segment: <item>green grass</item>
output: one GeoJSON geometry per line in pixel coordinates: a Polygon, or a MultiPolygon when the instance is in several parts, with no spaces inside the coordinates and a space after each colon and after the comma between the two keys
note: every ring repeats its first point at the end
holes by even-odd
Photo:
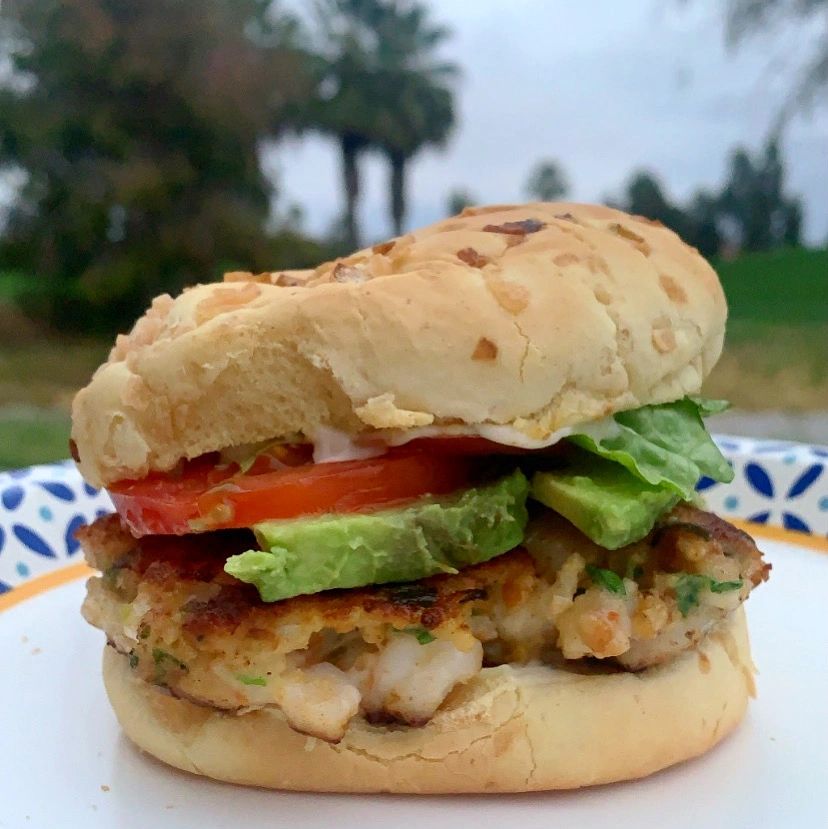
{"type": "Polygon", "coordinates": [[[17,344],[0,342],[0,406],[11,405],[31,405],[68,411],[74,392],[87,383],[96,367],[106,358],[109,344],[97,341],[86,341],[74,342],[40,336],[35,341],[17,344]]]}
{"type": "Polygon", "coordinates": [[[69,342],[41,336],[34,341],[16,344],[0,341],[0,470],[62,459],[68,457],[69,410],[73,393],[88,381],[93,371],[106,356],[109,344],[96,341],[69,342]]]}
{"type": "MultiPolygon", "coordinates": [[[[783,324],[788,326],[828,324],[828,249],[785,248],[767,252],[746,254],[732,261],[721,261],[714,263],[727,295],[731,322],[767,325],[783,324]]],[[[749,335],[750,326],[739,330],[749,335]]]]}
{"type": "Polygon", "coordinates": [[[9,407],[0,410],[0,469],[10,469],[62,459],[68,457],[68,444],[70,423],[68,414],[57,410],[39,409],[31,407],[9,407]]]}
{"type": "Polygon", "coordinates": [[[746,254],[735,260],[714,263],[723,284],[729,305],[729,320],[724,354],[706,384],[707,394],[729,398],[737,407],[749,410],[771,409],[805,411],[828,410],[828,249],[786,248],[767,252],[746,254]]]}
{"type": "Polygon", "coordinates": [[[14,301],[21,296],[29,285],[28,279],[24,273],[19,271],[0,271],[0,300],[14,301]]]}
{"type": "Polygon", "coordinates": [[[752,411],[760,410],[815,411],[828,412],[828,324],[793,326],[735,322],[730,325],[723,355],[705,384],[704,392],[710,396],[729,399],[736,408],[752,411]]]}

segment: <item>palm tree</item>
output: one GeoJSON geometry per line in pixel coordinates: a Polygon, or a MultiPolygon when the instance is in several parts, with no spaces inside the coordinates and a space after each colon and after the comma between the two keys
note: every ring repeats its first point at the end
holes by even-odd
{"type": "Polygon", "coordinates": [[[415,0],[317,0],[318,35],[317,60],[319,92],[307,109],[309,126],[336,138],[340,148],[345,202],[343,225],[348,247],[358,247],[359,239],[357,212],[360,193],[360,158],[368,149],[379,149],[389,161],[390,212],[395,232],[401,233],[406,211],[406,171],[408,161],[425,146],[444,143],[454,123],[453,95],[449,84],[458,71],[454,64],[436,58],[435,51],[450,34],[446,28],[430,23],[426,7],[415,0]]]}
{"type": "Polygon", "coordinates": [[[377,106],[373,96],[376,56],[376,30],[382,9],[381,0],[318,0],[316,9],[317,25],[317,43],[313,59],[316,67],[317,93],[307,105],[303,120],[307,126],[333,137],[338,143],[341,157],[344,204],[343,219],[344,241],[350,251],[359,247],[358,202],[361,194],[359,158],[373,142],[377,106]]]}
{"type": "Polygon", "coordinates": [[[467,207],[477,203],[477,199],[471,192],[464,188],[460,187],[456,187],[449,192],[446,201],[446,214],[449,216],[454,216],[459,214],[467,207]]]}
{"type": "Polygon", "coordinates": [[[801,39],[802,46],[792,58],[791,65],[796,66],[796,72],[791,80],[787,100],[778,112],[774,131],[778,131],[796,111],[806,110],[813,105],[828,103],[828,0],[727,0],[723,3],[724,9],[724,24],[726,39],[730,46],[737,46],[749,37],[764,34],[772,34],[781,30],[779,26],[780,21],[787,23],[794,21],[803,26],[799,31],[807,35],[808,29],[804,27],[819,27],[819,34],[813,38],[805,37],[801,39]]]}
{"type": "Polygon", "coordinates": [[[398,236],[402,231],[407,210],[406,175],[408,162],[426,146],[444,144],[455,122],[452,82],[458,73],[457,65],[437,57],[436,51],[450,35],[449,29],[429,21],[427,8],[418,2],[387,0],[381,4],[382,11],[376,18],[377,51],[375,100],[377,104],[375,141],[389,162],[389,210],[394,231],[398,236]]]}
{"type": "Polygon", "coordinates": [[[412,76],[401,92],[398,110],[399,118],[392,137],[382,142],[382,148],[388,159],[390,174],[389,179],[390,201],[389,205],[393,231],[397,236],[402,232],[407,211],[406,176],[408,162],[421,150],[429,144],[443,145],[454,122],[451,93],[446,89],[419,82],[419,78],[412,76]]]}
{"type": "Polygon", "coordinates": [[[526,186],[526,190],[529,196],[540,201],[555,201],[565,197],[569,190],[567,177],[558,163],[552,160],[545,160],[538,163],[531,172],[526,186]]]}

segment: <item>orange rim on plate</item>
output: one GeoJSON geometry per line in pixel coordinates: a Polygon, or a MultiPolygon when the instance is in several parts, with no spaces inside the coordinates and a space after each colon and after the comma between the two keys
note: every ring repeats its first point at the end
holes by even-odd
{"type": "MultiPolygon", "coordinates": [[[[32,579],[0,596],[0,613],[26,600],[94,573],[95,571],[85,563],[79,562],[32,579]]],[[[752,523],[740,520],[730,520],[733,524],[757,538],[773,541],[789,543],[828,554],[828,539],[778,527],[752,523]]]]}

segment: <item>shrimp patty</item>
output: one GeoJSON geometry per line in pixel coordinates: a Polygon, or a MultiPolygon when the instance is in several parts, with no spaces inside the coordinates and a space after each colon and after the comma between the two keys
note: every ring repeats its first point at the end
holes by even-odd
{"type": "Polygon", "coordinates": [[[409,583],[332,591],[270,603],[263,602],[254,587],[237,581],[222,570],[227,557],[255,546],[249,531],[220,531],[189,536],[132,538],[115,515],[103,518],[78,533],[88,561],[104,574],[90,580],[83,610],[86,620],[105,631],[109,644],[125,655],[137,676],[196,703],[235,712],[278,706],[294,729],[332,741],[340,740],[355,715],[375,722],[420,725],[428,721],[454,687],[469,680],[487,665],[541,661],[577,669],[636,670],[665,661],[693,645],[746,599],[751,589],[767,578],[769,568],[749,536],[711,514],[683,504],[665,515],[648,538],[615,552],[599,548],[565,520],[547,511],[530,524],[524,547],[456,573],[409,583]]]}

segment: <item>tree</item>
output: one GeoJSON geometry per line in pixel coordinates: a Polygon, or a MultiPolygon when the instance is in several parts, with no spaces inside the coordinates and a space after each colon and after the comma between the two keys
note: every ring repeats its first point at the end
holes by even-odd
{"type": "Polygon", "coordinates": [[[728,0],[725,4],[725,35],[729,44],[736,46],[759,32],[776,30],[781,19],[796,19],[803,22],[820,22],[823,26],[821,35],[813,39],[813,51],[802,60],[787,103],[780,115],[780,120],[793,109],[803,108],[820,100],[824,103],[828,102],[828,0],[728,0]]]}
{"type": "Polygon", "coordinates": [[[703,256],[710,258],[719,254],[722,247],[722,236],[719,225],[720,219],[718,197],[700,189],[694,194],[686,211],[689,219],[689,233],[685,240],[696,247],[703,256]]]}
{"type": "Polygon", "coordinates": [[[330,136],[338,143],[341,159],[344,206],[342,221],[344,242],[349,251],[359,247],[358,205],[361,192],[360,157],[371,145],[375,135],[376,103],[374,99],[374,53],[376,49],[375,31],[382,11],[380,0],[318,0],[316,8],[317,23],[312,58],[315,69],[316,93],[301,110],[303,124],[330,136]]]}
{"type": "Polygon", "coordinates": [[[658,221],[673,230],[690,244],[698,248],[703,255],[709,257],[714,256],[719,252],[721,241],[718,225],[719,219],[719,207],[718,198],[702,191],[697,192],[686,209],[672,202],[666,194],[660,181],[655,175],[645,170],[639,170],[630,177],[620,207],[628,212],[658,221]]]}
{"type": "Polygon", "coordinates": [[[786,246],[797,246],[802,244],[802,226],[804,218],[802,204],[799,199],[793,199],[787,203],[784,207],[781,215],[783,224],[782,243],[786,246]]]}
{"type": "Polygon", "coordinates": [[[0,92],[0,165],[24,169],[28,179],[8,219],[2,250],[3,263],[32,272],[41,287],[42,309],[53,322],[106,328],[123,325],[157,293],[213,277],[223,268],[237,266],[260,269],[279,265],[279,258],[296,250],[286,235],[270,238],[265,230],[273,188],[262,172],[257,151],[261,141],[286,129],[285,107],[308,90],[302,56],[294,46],[296,24],[264,0],[205,0],[197,4],[166,0],[18,0],[5,14],[1,47],[10,60],[13,76],[0,92]]]}
{"type": "Polygon", "coordinates": [[[422,3],[391,0],[383,4],[377,27],[377,141],[389,162],[389,210],[394,233],[398,235],[402,232],[407,209],[406,170],[411,159],[429,145],[440,146],[444,144],[455,123],[452,84],[458,72],[456,65],[438,58],[437,51],[450,35],[449,29],[429,21],[427,8],[422,3]]]}
{"type": "Polygon", "coordinates": [[[454,119],[452,96],[448,89],[432,85],[427,79],[411,75],[401,82],[396,104],[389,114],[390,127],[379,143],[389,162],[389,209],[393,230],[396,235],[402,234],[407,208],[406,174],[408,162],[429,144],[443,145],[453,125],[454,119]]]}
{"type": "Polygon", "coordinates": [[[700,189],[695,193],[687,206],[682,206],[671,201],[665,193],[658,178],[646,171],[640,171],[631,177],[627,188],[625,208],[630,212],[656,220],[675,231],[681,238],[698,249],[705,257],[713,257],[719,253],[722,241],[719,225],[721,218],[719,197],[700,189]]]}
{"type": "Polygon", "coordinates": [[[344,222],[346,239],[353,248],[360,244],[357,215],[360,192],[360,159],[367,150],[380,150],[389,163],[389,211],[395,233],[401,233],[406,211],[406,172],[409,161],[425,147],[443,144],[455,123],[451,82],[457,71],[453,64],[437,59],[435,52],[449,35],[448,30],[429,21],[426,6],[407,0],[322,0],[318,8],[319,23],[316,48],[320,67],[318,100],[309,113],[309,124],[338,140],[343,162],[344,222]]]}
{"type": "Polygon", "coordinates": [[[626,211],[660,221],[675,231],[708,258],[719,253],[725,240],[735,247],[749,251],[765,250],[781,246],[800,244],[803,215],[800,199],[786,195],[784,183],[784,164],[778,143],[772,139],[754,159],[742,146],[732,152],[726,180],[718,192],[697,191],[685,208],[672,203],[665,193],[658,179],[648,171],[639,171],[631,177],[619,206],[626,211]]]}
{"type": "Polygon", "coordinates": [[[535,165],[529,177],[525,189],[529,197],[541,201],[556,201],[566,196],[569,190],[569,184],[566,176],[559,164],[553,160],[544,160],[535,165]]]}
{"type": "Polygon", "coordinates": [[[639,215],[661,222],[681,235],[685,235],[687,228],[687,219],[683,211],[676,205],[672,204],[664,193],[660,180],[653,174],[645,170],[639,170],[632,175],[627,185],[624,204],[627,211],[639,215]]]}
{"type": "Polygon", "coordinates": [[[802,220],[802,209],[799,200],[786,195],[784,189],[784,168],[778,143],[771,139],[760,154],[754,159],[743,147],[736,148],[731,156],[727,179],[719,197],[719,211],[734,228],[735,242],[743,249],[752,251],[767,250],[785,244],[799,244],[802,220]]]}
{"type": "Polygon", "coordinates": [[[476,204],[477,200],[469,191],[464,188],[455,188],[449,192],[446,202],[447,215],[451,216],[458,215],[467,207],[476,204]]]}

